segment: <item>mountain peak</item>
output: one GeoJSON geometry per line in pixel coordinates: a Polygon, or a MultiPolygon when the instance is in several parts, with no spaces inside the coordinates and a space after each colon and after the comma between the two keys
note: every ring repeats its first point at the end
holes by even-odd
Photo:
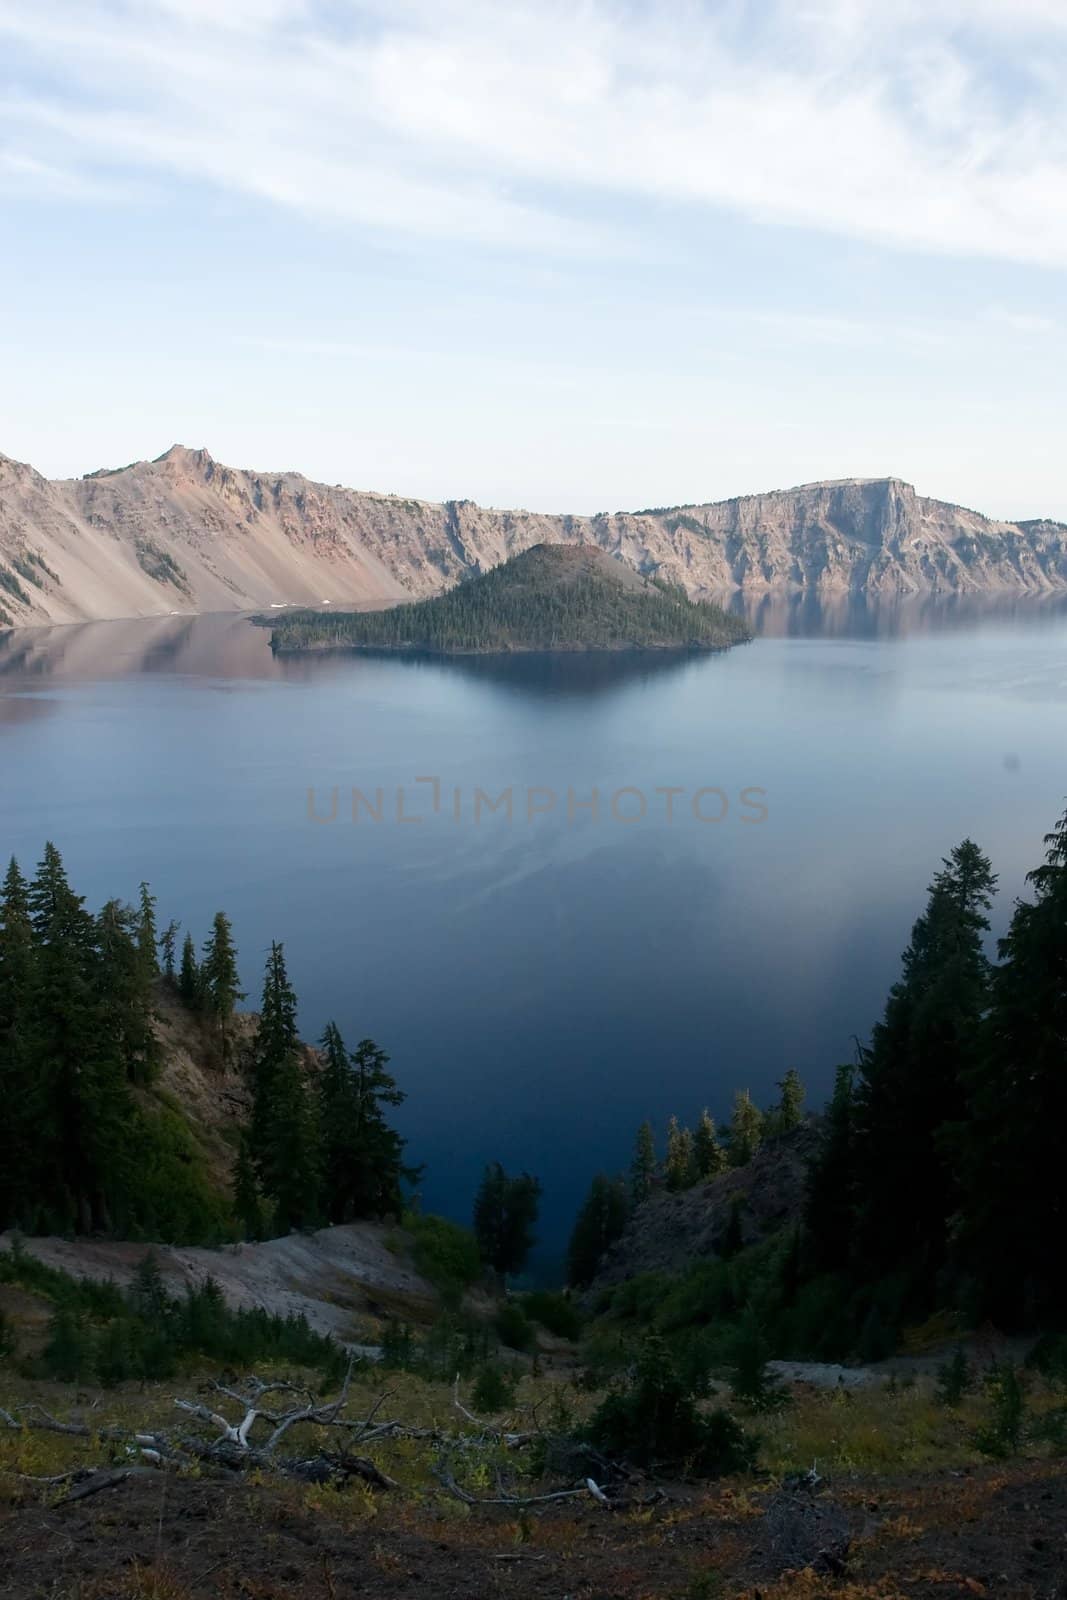
{"type": "Polygon", "coordinates": [[[214,459],[205,447],[191,448],[176,442],[161,455],[153,459],[152,465],[168,463],[199,469],[215,465],[214,459]]]}

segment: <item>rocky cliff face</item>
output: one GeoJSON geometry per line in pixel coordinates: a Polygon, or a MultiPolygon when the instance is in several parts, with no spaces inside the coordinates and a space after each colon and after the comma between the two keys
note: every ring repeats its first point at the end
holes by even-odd
{"type": "Polygon", "coordinates": [[[625,558],[638,570],[683,583],[693,596],[722,596],[732,591],[896,594],[1011,591],[1031,594],[1067,589],[1067,525],[1052,522],[1004,523],[920,495],[900,480],[845,480],[703,505],[579,517],[486,509],[468,501],[436,503],[321,485],[294,473],[265,474],[222,466],[204,451],[176,446],[157,459],[75,480],[49,481],[26,465],[0,455],[0,625],[332,602],[380,604],[427,596],[538,543],[591,543],[625,558]]]}

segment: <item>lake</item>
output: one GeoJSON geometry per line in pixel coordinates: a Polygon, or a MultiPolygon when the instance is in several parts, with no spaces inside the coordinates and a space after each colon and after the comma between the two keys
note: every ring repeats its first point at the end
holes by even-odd
{"type": "Polygon", "coordinates": [[[989,852],[1002,879],[994,926],[999,933],[1067,793],[1067,614],[1062,603],[861,605],[753,604],[758,640],[721,656],[439,660],[344,657],[274,661],[265,632],[236,617],[170,618],[0,634],[0,849],[32,870],[48,837],[61,847],[74,883],[93,907],[150,879],[163,921],[175,916],[201,940],[216,908],[232,915],[251,1003],[257,999],[268,941],[283,940],[309,1039],[334,1017],[351,1045],[370,1035],[389,1051],[408,1100],[399,1117],[414,1159],[426,1162],[424,1205],[466,1218],[482,1164],[493,1158],[542,1176],[544,1254],[557,1253],[593,1171],[625,1167],[639,1121],[727,1113],[736,1086],[767,1102],[787,1066],[798,1067],[816,1101],[876,1018],[940,857],[967,834],[989,852]]]}

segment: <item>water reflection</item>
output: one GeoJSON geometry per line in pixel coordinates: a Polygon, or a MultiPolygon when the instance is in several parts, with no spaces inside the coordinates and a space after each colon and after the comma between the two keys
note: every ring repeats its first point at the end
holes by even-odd
{"type": "Polygon", "coordinates": [[[999,626],[1053,624],[1067,616],[1067,596],[1060,594],[1039,596],[1010,594],[877,596],[799,592],[762,594],[734,593],[722,601],[734,613],[743,616],[756,635],[763,637],[852,638],[857,639],[890,638],[971,628],[987,623],[999,626]]]}

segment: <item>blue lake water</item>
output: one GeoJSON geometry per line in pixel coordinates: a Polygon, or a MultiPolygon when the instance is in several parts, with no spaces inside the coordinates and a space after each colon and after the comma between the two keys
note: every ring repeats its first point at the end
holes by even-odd
{"type": "Polygon", "coordinates": [[[1000,931],[1067,793],[1067,613],[1059,606],[826,608],[803,604],[756,607],[757,641],[720,656],[427,661],[343,657],[275,662],[264,632],[233,616],[100,624],[0,636],[0,850],[32,868],[47,837],[58,842],[76,885],[93,906],[151,880],[162,918],[177,917],[201,939],[216,908],[232,915],[252,1002],[270,939],[284,941],[308,1038],[334,1016],[351,1044],[369,1034],[387,1048],[409,1099],[400,1116],[414,1159],[425,1161],[424,1204],[465,1218],[481,1167],[489,1158],[539,1173],[544,1183],[543,1247],[557,1251],[593,1170],[625,1166],[638,1122],[727,1112],[735,1086],[768,1101],[785,1068],[797,1066],[817,1099],[876,1017],[940,856],[968,833],[990,853],[1002,878],[994,931],[1000,931]]]}

